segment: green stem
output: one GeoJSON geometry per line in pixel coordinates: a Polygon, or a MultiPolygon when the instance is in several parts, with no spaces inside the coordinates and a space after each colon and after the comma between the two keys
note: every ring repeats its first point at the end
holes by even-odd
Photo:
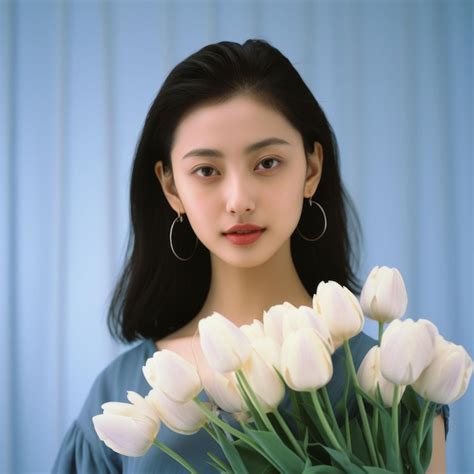
{"type": "Polygon", "coordinates": [[[272,464],[276,467],[278,467],[270,457],[248,436],[242,432],[236,429],[227,423],[222,420],[211,411],[207,407],[205,403],[200,400],[197,397],[193,399],[202,412],[206,415],[209,420],[221,428],[226,432],[231,434],[235,437],[243,441],[260,454],[272,464]]]}
{"type": "Polygon", "coordinates": [[[381,343],[383,332],[384,323],[382,322],[378,322],[378,344],[380,347],[381,343]]]}
{"type": "Polygon", "coordinates": [[[327,411],[329,415],[332,426],[332,428],[336,431],[336,435],[341,442],[345,443],[344,437],[337,422],[332,406],[328,393],[326,386],[324,386],[319,390],[322,394],[324,403],[327,411]]]}
{"type": "Polygon", "coordinates": [[[339,443],[329,425],[323,412],[315,390],[310,391],[312,401],[316,411],[317,415],[321,422],[324,430],[326,434],[330,441],[337,450],[344,452],[344,450],[339,443]]]}
{"type": "MultiPolygon", "coordinates": [[[[375,467],[380,467],[378,461],[376,454],[374,443],[370,429],[367,414],[365,408],[364,403],[360,394],[355,389],[355,395],[362,421],[364,434],[368,445],[370,455],[375,467]]],[[[346,339],[343,344],[348,362],[354,386],[358,389],[360,389],[352,356],[348,341],[346,339]]]]}
{"type": "MultiPolygon", "coordinates": [[[[372,434],[375,441],[375,443],[378,438],[378,434],[379,416],[379,412],[378,408],[374,405],[374,414],[372,420],[372,434]]],[[[385,466],[381,453],[376,450],[377,456],[378,457],[379,465],[383,468],[385,468],[385,466]]]]}
{"type": "Polygon", "coordinates": [[[211,411],[207,407],[204,402],[194,397],[194,400],[202,412],[206,415],[209,420],[234,436],[249,444],[250,446],[255,447],[255,444],[250,437],[241,432],[222,420],[211,411]]]}
{"type": "Polygon", "coordinates": [[[257,398],[253,390],[247,380],[243,372],[240,370],[236,372],[236,376],[238,381],[250,400],[268,431],[276,434],[274,428],[271,423],[263,408],[257,398]]]}
{"type": "Polygon", "coordinates": [[[372,420],[372,432],[374,439],[377,439],[378,435],[379,414],[378,408],[376,407],[374,407],[374,414],[372,420]]]}
{"type": "Polygon", "coordinates": [[[198,474],[198,471],[191,466],[186,460],[177,453],[171,449],[167,446],[156,439],[155,439],[153,443],[155,445],[160,449],[171,457],[180,464],[188,471],[193,474],[198,474]]]}
{"type": "Polygon", "coordinates": [[[214,440],[215,441],[219,444],[219,442],[216,436],[210,428],[206,425],[204,425],[203,428],[214,440]]]}
{"type": "MultiPolygon", "coordinates": [[[[346,356],[345,365],[345,369],[346,373],[344,391],[343,397],[344,403],[344,407],[348,406],[348,397],[351,377],[349,363],[346,356]]],[[[349,417],[347,408],[344,411],[344,418],[346,438],[346,444],[349,452],[352,452],[352,448],[350,428],[349,417]]]]}
{"type": "Polygon", "coordinates": [[[300,445],[289,428],[287,424],[277,409],[276,409],[272,412],[290,441],[299,456],[304,460],[306,459],[306,456],[300,445]]]}
{"type": "Polygon", "coordinates": [[[418,449],[418,453],[420,453],[422,444],[422,438],[424,427],[425,420],[426,416],[430,403],[430,401],[425,399],[421,413],[420,419],[419,420],[417,433],[418,449]]]}
{"type": "MultiPolygon", "coordinates": [[[[374,415],[372,420],[373,424],[372,429],[372,433],[375,440],[376,446],[376,450],[380,466],[385,470],[385,463],[382,456],[381,452],[377,449],[378,439],[379,415],[380,413],[378,407],[374,405],[374,415]]],[[[383,407],[383,399],[381,394],[379,382],[377,382],[376,392],[375,394],[375,398],[383,407]]]]}
{"type": "Polygon", "coordinates": [[[398,416],[398,400],[399,390],[400,386],[396,384],[394,389],[392,405],[392,436],[395,447],[395,451],[397,459],[399,471],[401,468],[401,456],[399,443],[398,416]]]}

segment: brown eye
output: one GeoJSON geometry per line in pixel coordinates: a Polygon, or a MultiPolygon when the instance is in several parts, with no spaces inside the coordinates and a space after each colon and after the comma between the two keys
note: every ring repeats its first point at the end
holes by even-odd
{"type": "Polygon", "coordinates": [[[271,157],[272,158],[266,158],[261,161],[260,161],[259,165],[263,165],[263,168],[266,170],[270,170],[273,168],[275,168],[275,166],[272,166],[272,162],[277,163],[276,167],[281,161],[275,158],[271,157]]]}
{"type": "Polygon", "coordinates": [[[208,177],[212,177],[212,171],[215,171],[214,168],[207,166],[203,166],[198,168],[193,171],[193,174],[198,174],[198,171],[203,171],[203,174],[200,174],[199,176],[207,178],[208,177]]]}

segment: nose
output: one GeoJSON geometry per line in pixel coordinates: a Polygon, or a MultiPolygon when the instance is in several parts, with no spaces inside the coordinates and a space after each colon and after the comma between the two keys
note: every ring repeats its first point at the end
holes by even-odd
{"type": "Polygon", "coordinates": [[[226,208],[227,212],[234,215],[240,215],[253,212],[255,208],[255,201],[251,187],[250,180],[242,177],[233,180],[228,186],[228,194],[226,208]]]}

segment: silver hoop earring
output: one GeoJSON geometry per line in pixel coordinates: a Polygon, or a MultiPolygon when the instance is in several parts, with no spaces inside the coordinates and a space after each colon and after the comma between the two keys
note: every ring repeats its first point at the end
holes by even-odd
{"type": "Polygon", "coordinates": [[[322,213],[324,221],[324,227],[322,231],[317,237],[313,238],[309,238],[303,235],[300,231],[297,225],[297,230],[299,234],[304,240],[313,242],[318,240],[325,234],[327,227],[327,217],[325,212],[323,208],[318,202],[310,200],[312,199],[308,197],[310,208],[313,204],[317,205],[322,213]]]}
{"type": "Polygon", "coordinates": [[[180,260],[181,261],[189,261],[193,256],[196,250],[198,243],[198,239],[196,236],[196,241],[195,246],[193,252],[190,257],[184,258],[179,256],[176,252],[173,245],[172,239],[172,235],[174,227],[177,221],[180,223],[184,222],[183,221],[183,217],[178,211],[178,217],[175,218],[171,226],[169,236],[169,240],[171,249],[176,258],[180,260]]]}

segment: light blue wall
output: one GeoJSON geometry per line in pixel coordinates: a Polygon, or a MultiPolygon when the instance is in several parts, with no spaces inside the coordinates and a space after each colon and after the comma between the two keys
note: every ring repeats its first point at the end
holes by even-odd
{"type": "MultiPolygon", "coordinates": [[[[0,2],[0,402],[0,472],[48,471],[65,431],[77,414],[96,374],[122,350],[107,334],[105,321],[108,299],[124,253],[128,223],[128,181],[133,152],[147,109],[171,66],[206,44],[221,40],[243,41],[250,37],[262,37],[281,49],[298,69],[326,111],[339,139],[343,176],[361,217],[366,239],[361,277],[377,264],[396,266],[403,272],[409,295],[408,317],[431,319],[447,339],[465,346],[473,356],[473,243],[472,218],[473,4],[469,1],[158,1],[154,2],[32,1],[0,2]]],[[[447,443],[448,472],[472,472],[474,467],[471,443],[474,437],[473,386],[462,399],[451,406],[451,425],[447,443]]],[[[375,336],[375,325],[367,323],[366,331],[375,336]]]]}

